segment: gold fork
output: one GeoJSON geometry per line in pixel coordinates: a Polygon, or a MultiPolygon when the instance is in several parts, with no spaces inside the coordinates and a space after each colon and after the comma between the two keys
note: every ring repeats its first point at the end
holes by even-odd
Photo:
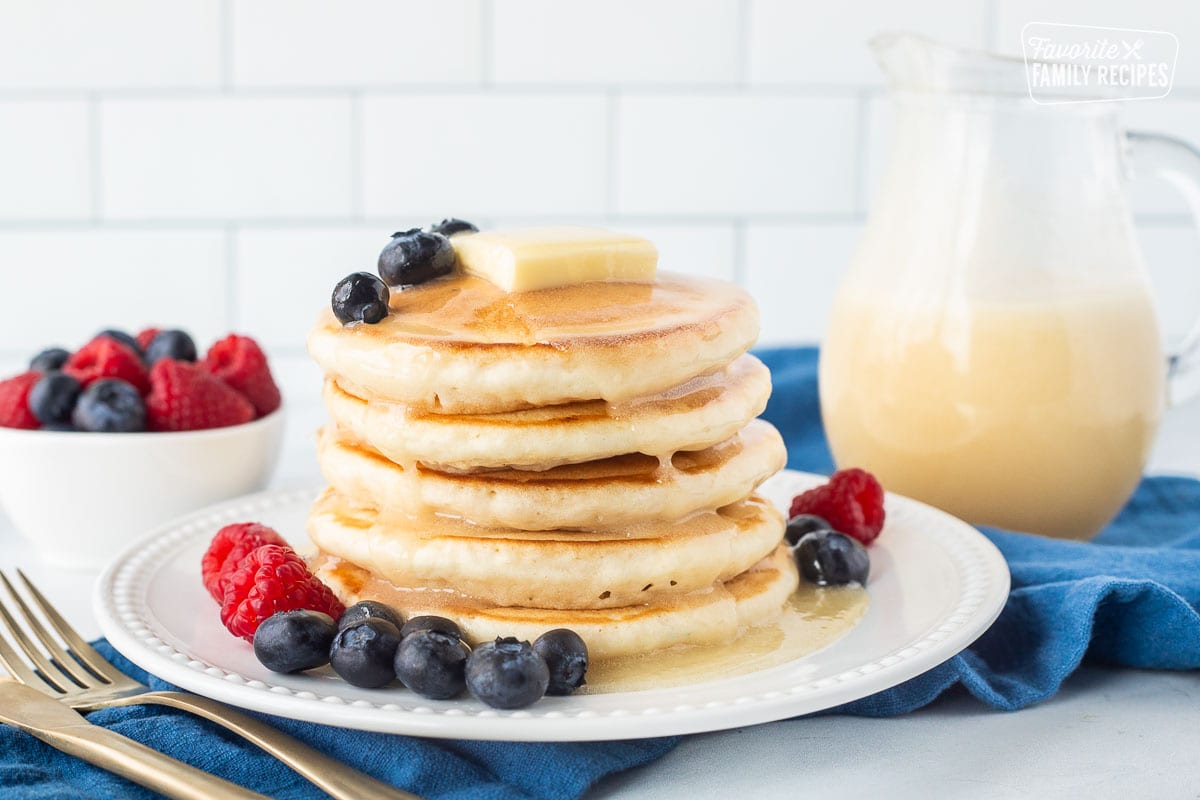
{"type": "Polygon", "coordinates": [[[270,726],[208,698],[175,691],[156,691],[120,672],[75,631],[20,570],[16,570],[25,590],[63,644],[56,641],[2,571],[0,580],[41,647],[40,651],[0,600],[0,620],[38,672],[30,670],[0,636],[0,663],[16,680],[34,687],[80,712],[145,704],[156,704],[187,711],[222,726],[280,760],[336,800],[422,800],[415,795],[394,788],[329,757],[270,726]]]}
{"type": "MultiPolygon", "coordinates": [[[[174,800],[269,800],[265,796],[248,790],[158,752],[111,730],[88,723],[80,714],[32,687],[0,675],[0,723],[13,726],[41,740],[54,748],[146,787],[174,800]]],[[[32,680],[37,681],[38,677],[31,674],[32,680]]]]}

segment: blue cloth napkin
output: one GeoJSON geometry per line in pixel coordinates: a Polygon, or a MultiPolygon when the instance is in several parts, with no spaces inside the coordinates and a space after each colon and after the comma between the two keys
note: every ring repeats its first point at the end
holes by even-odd
{"type": "MultiPolygon", "coordinates": [[[[833,711],[874,716],[901,714],[923,706],[951,687],[960,686],[993,708],[1018,709],[1052,695],[1083,658],[1119,665],[1171,669],[1200,669],[1200,482],[1179,478],[1148,478],[1120,517],[1092,544],[1061,542],[992,530],[984,531],[1007,557],[1013,577],[1013,592],[997,624],[968,650],[913,681],[833,711]]],[[[675,746],[676,738],[601,743],[533,744],[434,740],[356,732],[268,717],[274,725],[359,769],[433,800],[522,800],[579,797],[601,777],[654,761],[675,746]]],[[[211,725],[166,708],[144,707],[96,712],[88,718],[226,778],[276,798],[317,798],[323,795],[275,761],[211,725]]],[[[91,798],[146,798],[151,794],[63,755],[12,729],[0,728],[0,800],[87,800],[91,798]]],[[[816,390],[816,352],[811,348],[765,350],[759,354],[772,370],[776,389],[765,415],[784,432],[791,468],[828,473],[833,467],[821,428],[816,390]]],[[[102,641],[97,646],[124,671],[157,687],[167,685],[132,666],[102,641]]]]}
{"type": "MultiPolygon", "coordinates": [[[[1091,543],[1068,542],[986,528],[981,531],[998,547],[1008,562],[1013,584],[1009,599],[998,621],[966,651],[925,674],[892,689],[839,708],[835,712],[874,716],[895,716],[924,706],[951,687],[959,684],[982,702],[1003,710],[1018,710],[1053,695],[1084,658],[1119,666],[1162,669],[1200,669],[1200,481],[1176,477],[1146,477],[1118,518],[1091,543]]],[[[757,355],[771,368],[775,390],[764,416],[778,427],[787,443],[790,468],[826,473],[835,469],[820,422],[815,348],[761,350],[757,355]]]]}

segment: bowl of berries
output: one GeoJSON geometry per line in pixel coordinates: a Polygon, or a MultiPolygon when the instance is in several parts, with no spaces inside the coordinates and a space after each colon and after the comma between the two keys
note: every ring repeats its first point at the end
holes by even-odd
{"type": "Polygon", "coordinates": [[[46,561],[67,567],[94,568],[151,528],[190,510],[264,488],[278,459],[284,424],[281,397],[262,349],[250,338],[232,334],[215,342],[202,357],[185,331],[148,329],[134,336],[119,330],[105,330],[75,351],[55,347],[36,354],[25,372],[0,381],[0,505],[46,561]]]}

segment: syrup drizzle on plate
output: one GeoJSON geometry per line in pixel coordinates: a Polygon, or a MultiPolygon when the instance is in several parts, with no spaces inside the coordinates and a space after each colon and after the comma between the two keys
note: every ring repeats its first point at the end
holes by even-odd
{"type": "Polygon", "coordinates": [[[828,646],[850,630],[866,612],[869,603],[867,592],[858,585],[824,588],[801,583],[776,622],[748,629],[733,642],[720,645],[683,646],[643,655],[597,661],[589,667],[586,684],[579,693],[593,694],[671,688],[750,673],[787,663],[828,646]]]}

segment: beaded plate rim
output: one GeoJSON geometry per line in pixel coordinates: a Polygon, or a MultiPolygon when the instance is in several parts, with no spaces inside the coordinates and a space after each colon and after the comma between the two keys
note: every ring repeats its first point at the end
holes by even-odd
{"type": "MultiPolygon", "coordinates": [[[[117,650],[146,671],[183,688],[246,709],[341,727],[434,737],[535,741],[577,741],[665,736],[724,729],[812,713],[856,700],[908,680],[953,657],[987,629],[1003,609],[1010,586],[1006,562],[991,542],[968,524],[920,502],[888,493],[888,525],[875,548],[888,551],[897,566],[911,571],[909,586],[931,579],[956,578],[960,589],[952,606],[916,623],[906,622],[915,632],[900,645],[873,649],[870,642],[852,641],[855,629],[823,649],[781,666],[689,687],[547,699],[525,710],[497,711],[474,700],[428,701],[402,689],[368,692],[337,682],[305,676],[247,675],[199,657],[162,625],[147,594],[154,575],[199,540],[207,541],[222,525],[267,513],[308,509],[318,489],[266,491],[213,506],[166,525],[117,556],[97,581],[94,600],[101,630],[117,650]],[[921,565],[905,563],[895,540],[918,535],[945,555],[955,574],[921,574],[921,565]],[[831,653],[854,657],[848,646],[864,651],[851,668],[821,672],[831,653]]],[[[821,476],[785,470],[763,485],[759,491],[777,503],[825,479],[821,476]]],[[[866,616],[894,613],[895,599],[885,597],[869,582],[870,607],[866,616]]]]}

